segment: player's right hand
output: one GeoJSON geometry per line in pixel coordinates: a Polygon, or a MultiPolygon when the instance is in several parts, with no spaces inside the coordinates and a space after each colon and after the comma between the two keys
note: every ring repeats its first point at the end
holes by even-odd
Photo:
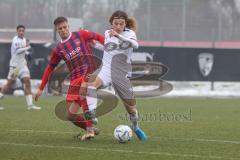
{"type": "Polygon", "coordinates": [[[109,36],[111,37],[116,36],[114,37],[119,37],[119,35],[116,31],[112,29],[112,30],[109,31],[109,36]]]}
{"type": "Polygon", "coordinates": [[[43,91],[39,89],[38,89],[37,93],[36,93],[34,98],[36,102],[37,100],[38,102],[38,100],[41,95],[43,91]]]}

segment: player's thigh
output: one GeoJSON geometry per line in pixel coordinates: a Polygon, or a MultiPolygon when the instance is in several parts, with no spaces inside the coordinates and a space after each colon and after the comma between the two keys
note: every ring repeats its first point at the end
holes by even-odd
{"type": "Polygon", "coordinates": [[[67,101],[79,101],[80,99],[80,90],[82,82],[82,78],[81,77],[74,80],[72,80],[70,81],[70,85],[69,85],[67,93],[67,98],[66,96],[67,101]]]}
{"type": "Polygon", "coordinates": [[[30,81],[30,72],[27,66],[22,66],[24,67],[19,68],[19,78],[23,80],[23,79],[27,79],[25,80],[29,79],[30,81]]]}
{"type": "Polygon", "coordinates": [[[94,82],[88,84],[91,86],[95,86],[93,87],[98,88],[104,84],[101,78],[97,76],[94,82]]]}
{"type": "Polygon", "coordinates": [[[79,95],[82,96],[86,96],[87,94],[88,83],[84,81],[81,83],[81,85],[79,91],[79,95]]]}
{"type": "Polygon", "coordinates": [[[108,86],[110,85],[112,80],[111,77],[111,68],[107,66],[103,66],[100,71],[98,75],[97,76],[95,84],[94,84],[96,88],[100,87],[102,85],[104,87],[108,86]]]}
{"type": "Polygon", "coordinates": [[[132,85],[130,80],[126,76],[126,74],[124,74],[120,73],[119,76],[114,76],[116,77],[112,78],[112,85],[116,93],[123,99],[127,99],[132,100],[130,99],[135,99],[134,96],[132,85]]]}

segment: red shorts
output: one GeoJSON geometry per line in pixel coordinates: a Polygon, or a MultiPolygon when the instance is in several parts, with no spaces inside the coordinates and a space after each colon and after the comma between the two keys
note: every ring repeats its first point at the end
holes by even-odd
{"type": "Polygon", "coordinates": [[[66,98],[67,101],[80,101],[80,88],[83,81],[83,77],[80,77],[76,79],[70,81],[70,86],[69,86],[66,98]]]}

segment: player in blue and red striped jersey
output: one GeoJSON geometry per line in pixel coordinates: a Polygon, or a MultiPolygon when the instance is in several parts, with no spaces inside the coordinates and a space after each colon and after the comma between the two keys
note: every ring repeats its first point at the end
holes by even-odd
{"type": "Polygon", "coordinates": [[[50,58],[50,62],[45,70],[42,78],[42,82],[35,96],[35,100],[37,101],[47,83],[50,76],[54,69],[58,64],[62,60],[64,60],[70,72],[70,85],[68,90],[66,99],[67,103],[68,119],[78,126],[86,130],[87,133],[81,137],[81,140],[92,139],[95,135],[95,131],[91,120],[87,120],[82,116],[77,113],[80,105],[82,108],[84,113],[87,113],[89,110],[87,101],[85,97],[79,95],[81,89],[86,88],[87,86],[88,75],[94,72],[97,68],[92,50],[89,46],[92,40],[96,40],[103,44],[104,44],[104,36],[97,33],[85,30],[81,30],[77,32],[69,32],[69,25],[67,19],[64,17],[57,17],[54,22],[55,28],[61,38],[61,40],[58,44],[53,50],[52,54],[50,58]]]}

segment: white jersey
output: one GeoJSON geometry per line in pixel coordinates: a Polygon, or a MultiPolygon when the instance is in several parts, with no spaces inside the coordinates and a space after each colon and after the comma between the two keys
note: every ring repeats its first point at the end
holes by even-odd
{"type": "Polygon", "coordinates": [[[131,67],[131,58],[133,50],[133,48],[137,48],[136,46],[138,46],[137,40],[135,32],[129,29],[125,29],[121,34],[120,36],[125,37],[123,42],[123,38],[118,38],[114,36],[110,37],[109,34],[109,30],[105,31],[104,56],[103,54],[102,65],[102,67],[98,75],[98,76],[103,82],[103,86],[107,86],[112,83],[112,76],[113,76],[111,71],[115,71],[117,67],[117,70],[121,70],[125,73],[131,72],[131,68],[127,67],[130,65],[131,67]],[[116,61],[116,59],[112,60],[115,55],[119,61],[116,61]],[[130,40],[135,42],[135,47],[130,41],[130,40]],[[122,59],[121,57],[126,57],[122,59]],[[121,55],[125,55],[126,56],[121,56],[121,55]]]}
{"type": "Polygon", "coordinates": [[[25,58],[25,54],[26,54],[28,49],[30,49],[30,46],[27,47],[26,38],[20,38],[17,36],[15,36],[12,41],[11,50],[11,54],[10,67],[20,67],[20,68],[24,66],[26,66],[27,63],[25,58]]]}
{"type": "MultiPolygon", "coordinates": [[[[117,54],[123,54],[127,56],[128,58],[127,62],[129,63],[131,62],[131,58],[133,50],[133,48],[129,42],[125,42],[116,37],[112,36],[111,38],[109,35],[109,31],[111,30],[107,30],[105,31],[105,35],[104,52],[103,59],[102,61],[104,66],[111,66],[112,57],[117,54]]],[[[123,36],[130,39],[137,40],[135,32],[131,30],[126,28],[121,34],[123,36]]]]}

